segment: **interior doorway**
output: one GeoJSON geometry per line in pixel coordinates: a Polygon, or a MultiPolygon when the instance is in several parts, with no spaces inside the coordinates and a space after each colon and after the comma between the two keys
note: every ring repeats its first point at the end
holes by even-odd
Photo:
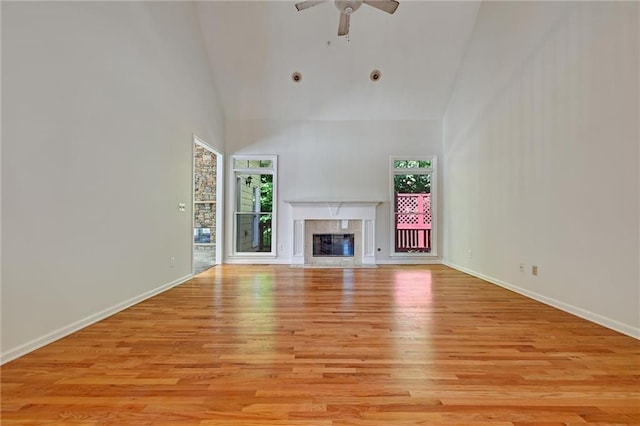
{"type": "Polygon", "coordinates": [[[193,275],[201,273],[221,262],[222,254],[221,239],[222,233],[222,169],[223,165],[222,154],[194,135],[193,152],[193,236],[192,243],[193,275]]]}

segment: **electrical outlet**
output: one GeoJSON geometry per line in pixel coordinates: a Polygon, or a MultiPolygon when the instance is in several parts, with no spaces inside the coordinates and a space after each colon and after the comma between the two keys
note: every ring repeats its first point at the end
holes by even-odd
{"type": "Polygon", "coordinates": [[[468,252],[468,258],[471,259],[473,258],[473,253],[471,249],[469,249],[468,252]]]}
{"type": "Polygon", "coordinates": [[[538,274],[538,266],[536,265],[532,265],[532,274],[533,276],[537,276],[538,274]]]}
{"type": "Polygon", "coordinates": [[[519,269],[521,273],[524,273],[525,271],[525,266],[522,262],[519,266],[519,269]]]}
{"type": "Polygon", "coordinates": [[[170,267],[173,267],[171,268],[175,267],[175,257],[171,257],[170,260],[170,267]]]}

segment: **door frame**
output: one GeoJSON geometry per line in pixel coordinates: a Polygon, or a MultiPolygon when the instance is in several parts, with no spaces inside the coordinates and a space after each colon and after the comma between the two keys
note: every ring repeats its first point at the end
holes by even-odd
{"type": "Polygon", "coordinates": [[[195,145],[201,146],[216,156],[216,209],[215,216],[216,220],[215,225],[215,265],[222,264],[223,259],[224,225],[223,227],[224,213],[224,186],[223,182],[224,176],[224,154],[201,138],[194,134],[191,147],[191,211],[190,232],[189,232],[191,244],[191,274],[194,275],[195,271],[194,267],[195,251],[194,233],[195,217],[194,218],[195,207],[195,145]]]}

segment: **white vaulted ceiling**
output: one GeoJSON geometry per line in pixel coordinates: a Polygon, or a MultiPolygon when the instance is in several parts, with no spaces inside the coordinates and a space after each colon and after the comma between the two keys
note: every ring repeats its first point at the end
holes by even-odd
{"type": "Polygon", "coordinates": [[[227,119],[384,120],[418,120],[443,118],[460,62],[474,25],[480,1],[413,1],[401,0],[396,14],[390,15],[363,4],[352,16],[349,39],[336,36],[339,14],[332,0],[299,13],[294,6],[295,1],[261,1],[197,2],[196,6],[217,87],[227,119]],[[379,69],[383,75],[378,82],[371,82],[368,77],[373,69],[379,69]],[[292,83],[291,74],[296,71],[303,75],[300,84],[292,83]]]}

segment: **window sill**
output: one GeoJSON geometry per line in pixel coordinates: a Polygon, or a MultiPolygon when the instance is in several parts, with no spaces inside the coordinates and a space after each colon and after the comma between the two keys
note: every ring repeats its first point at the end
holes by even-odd
{"type": "Polygon", "coordinates": [[[229,256],[230,259],[251,259],[255,258],[274,259],[277,257],[275,253],[255,253],[250,252],[246,253],[235,253],[229,256]]]}
{"type": "Polygon", "coordinates": [[[429,252],[431,253],[392,253],[388,256],[391,258],[405,259],[410,258],[439,258],[438,254],[434,252],[429,252]]]}

